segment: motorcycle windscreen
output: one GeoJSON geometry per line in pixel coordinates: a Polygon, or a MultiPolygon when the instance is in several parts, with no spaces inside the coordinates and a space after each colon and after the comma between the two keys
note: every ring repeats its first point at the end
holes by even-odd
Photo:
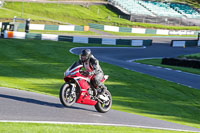
{"type": "Polygon", "coordinates": [[[68,69],[71,70],[81,65],[82,65],[78,60],[77,62],[73,62],[75,63],[68,69]]]}

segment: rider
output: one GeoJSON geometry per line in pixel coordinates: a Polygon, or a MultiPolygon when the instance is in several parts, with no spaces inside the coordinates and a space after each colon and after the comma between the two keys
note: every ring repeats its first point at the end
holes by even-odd
{"type": "Polygon", "coordinates": [[[90,49],[86,49],[82,50],[82,51],[80,55],[80,61],[83,65],[83,68],[84,66],[86,72],[88,72],[88,75],[95,75],[94,79],[93,80],[93,81],[97,86],[96,90],[97,89],[103,88],[102,89],[102,90],[100,94],[104,94],[107,89],[107,88],[101,81],[101,79],[103,79],[104,74],[99,64],[99,62],[92,54],[90,49]]]}

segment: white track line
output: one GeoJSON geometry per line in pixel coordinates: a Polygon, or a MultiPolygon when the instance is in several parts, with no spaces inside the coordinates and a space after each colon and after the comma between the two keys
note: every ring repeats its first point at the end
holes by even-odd
{"type": "Polygon", "coordinates": [[[104,48],[109,49],[115,48],[120,49],[124,48],[122,49],[126,48],[137,49],[145,49],[146,47],[145,46],[141,47],[105,47],[101,46],[103,47],[77,47],[70,49],[70,53],[74,54],[76,54],[72,51],[76,49],[81,49],[86,48],[84,49],[91,48],[101,48],[106,49],[104,48]]]}
{"type": "Polygon", "coordinates": [[[139,60],[154,59],[160,59],[164,57],[151,57],[149,58],[141,58],[135,59],[127,60],[127,62],[133,62],[139,60]]]}
{"type": "Polygon", "coordinates": [[[0,120],[0,122],[5,122],[20,123],[34,123],[49,124],[63,124],[78,125],[86,125],[101,126],[117,126],[126,127],[141,128],[150,129],[165,130],[175,131],[190,132],[200,132],[200,131],[183,130],[179,129],[165,128],[157,127],[143,126],[133,125],[117,124],[97,123],[89,123],[73,122],[64,122],[48,121],[24,121],[8,120],[0,120]]]}

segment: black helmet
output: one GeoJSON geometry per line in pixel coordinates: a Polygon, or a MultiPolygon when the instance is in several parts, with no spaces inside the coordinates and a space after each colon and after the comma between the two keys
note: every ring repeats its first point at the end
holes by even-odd
{"type": "Polygon", "coordinates": [[[85,62],[85,61],[89,60],[89,59],[91,55],[91,50],[89,49],[86,49],[82,50],[82,51],[80,55],[80,57],[81,61],[85,62]]]}

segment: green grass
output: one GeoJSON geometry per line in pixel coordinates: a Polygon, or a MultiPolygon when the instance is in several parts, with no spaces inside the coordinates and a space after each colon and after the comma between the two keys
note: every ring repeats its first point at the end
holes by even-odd
{"type": "MultiPolygon", "coordinates": [[[[5,8],[0,8],[0,19],[2,22],[7,20],[12,21],[12,20],[14,17],[15,16],[21,17],[21,12],[19,11],[20,12],[13,10],[12,10],[5,8]]],[[[24,13],[23,16],[25,18],[31,18],[33,20],[39,20],[48,21],[48,19],[43,18],[39,16],[36,16],[32,14],[24,13]]]]}
{"type": "MultiPolygon", "coordinates": [[[[113,97],[113,104],[112,109],[128,112],[141,115],[173,122],[195,127],[200,128],[200,90],[190,88],[143,74],[131,71],[112,65],[105,63],[100,63],[104,71],[104,73],[110,75],[109,79],[105,84],[111,92],[113,97]]],[[[63,77],[63,72],[75,61],[79,59],[79,57],[68,52],[72,47],[95,46],[100,46],[102,45],[86,44],[74,44],[67,42],[41,41],[37,40],[4,40],[0,39],[0,86],[15,88],[56,96],[59,94],[59,89],[64,82],[63,77]]]]}
{"type": "Polygon", "coordinates": [[[28,32],[32,33],[47,34],[51,34],[66,35],[100,35],[96,33],[91,31],[62,31],[48,30],[41,30],[43,31],[39,30],[31,30],[28,32]]]}
{"type": "Polygon", "coordinates": [[[82,6],[78,5],[58,4],[42,3],[44,4],[38,3],[24,3],[24,14],[25,15],[21,16],[21,11],[22,3],[20,2],[6,2],[4,8],[9,9],[9,12],[5,14],[5,9],[1,9],[0,12],[0,18],[12,18],[16,16],[27,18],[31,18],[33,20],[38,20],[35,22],[39,22],[40,19],[44,20],[53,19],[58,21],[65,22],[78,25],[88,25],[88,23],[95,23],[111,25],[119,26],[124,27],[138,27],[153,28],[166,29],[170,29],[183,30],[181,29],[190,30],[200,30],[200,27],[196,26],[169,26],[157,24],[152,24],[133,22],[128,21],[130,20],[123,19],[119,19],[119,15],[115,13],[110,10],[104,5],[92,5],[87,8],[87,7],[82,6]]]}
{"type": "MultiPolygon", "coordinates": [[[[151,133],[181,133],[177,131],[162,130],[150,129],[137,128],[125,127],[106,126],[100,126],[82,125],[78,125],[54,124],[44,124],[26,123],[4,123],[0,122],[0,132],[3,133],[44,133],[58,133],[56,132],[63,133],[134,133],[142,133],[146,132],[151,133]]],[[[183,132],[186,133],[188,132],[183,132]]]]}
{"type": "Polygon", "coordinates": [[[200,60],[200,53],[195,53],[197,54],[184,55],[179,57],[181,58],[194,59],[200,60]]]}

